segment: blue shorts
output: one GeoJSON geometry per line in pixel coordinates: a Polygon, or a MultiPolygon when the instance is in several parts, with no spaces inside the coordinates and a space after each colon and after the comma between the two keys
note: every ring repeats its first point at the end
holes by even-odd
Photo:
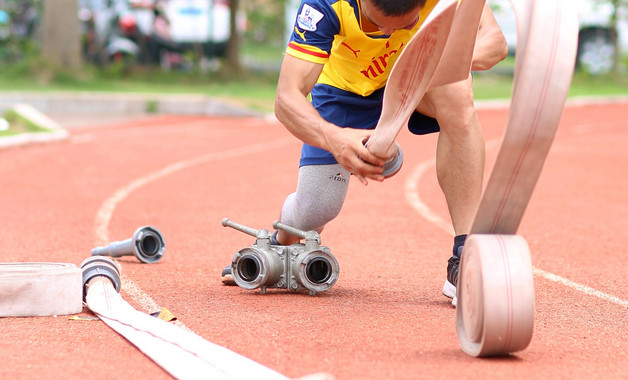
{"type": "MultiPolygon", "coordinates": [[[[312,104],[324,120],[342,127],[349,127],[359,129],[375,129],[381,113],[384,88],[380,89],[366,97],[338,89],[329,85],[317,84],[311,91],[312,104]]],[[[302,150],[300,166],[315,165],[336,164],[337,162],[331,153],[319,148],[304,144],[302,150]]],[[[419,135],[437,132],[441,130],[436,120],[415,111],[411,116],[408,125],[410,132],[419,135]]]]}

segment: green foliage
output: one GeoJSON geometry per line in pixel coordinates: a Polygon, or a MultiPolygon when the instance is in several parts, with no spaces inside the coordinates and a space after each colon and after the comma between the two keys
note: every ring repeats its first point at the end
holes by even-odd
{"type": "Polygon", "coordinates": [[[39,20],[38,15],[41,14],[41,0],[1,0],[2,9],[9,17],[7,24],[0,24],[0,64],[14,63],[18,62],[26,57],[30,57],[37,54],[37,45],[31,38],[34,33],[39,20]],[[26,11],[32,7],[32,12],[26,11]]]}
{"type": "Polygon", "coordinates": [[[244,10],[246,15],[247,23],[247,29],[245,33],[245,44],[254,44],[275,47],[281,47],[284,43],[284,11],[287,0],[265,1],[258,1],[251,1],[244,10]]]}
{"type": "Polygon", "coordinates": [[[157,113],[158,109],[158,102],[155,100],[147,100],[146,103],[145,108],[145,112],[149,114],[153,114],[157,113]]]}
{"type": "Polygon", "coordinates": [[[586,72],[577,72],[573,78],[569,94],[571,96],[624,96],[628,95],[628,76],[615,73],[610,73],[602,75],[592,75],[586,72]]]}
{"type": "Polygon", "coordinates": [[[10,109],[5,112],[3,118],[9,122],[9,129],[7,130],[0,131],[0,136],[6,136],[13,135],[26,132],[33,133],[49,132],[51,131],[38,125],[28,120],[23,118],[16,112],[12,109],[10,109]]]}
{"type": "Polygon", "coordinates": [[[246,71],[237,74],[229,72],[228,68],[207,72],[199,71],[182,72],[178,71],[164,72],[156,67],[133,67],[125,74],[110,67],[99,67],[87,65],[80,71],[71,71],[51,65],[40,58],[27,60],[19,64],[6,66],[0,72],[0,88],[5,91],[80,91],[125,92],[182,93],[194,93],[214,96],[245,97],[268,97],[269,92],[273,92],[278,77],[277,71],[246,71]]]}
{"type": "Polygon", "coordinates": [[[36,56],[40,53],[36,43],[30,39],[25,39],[17,38],[10,36],[5,40],[0,40],[0,64],[4,65],[7,64],[19,64],[22,60],[36,56]]]}

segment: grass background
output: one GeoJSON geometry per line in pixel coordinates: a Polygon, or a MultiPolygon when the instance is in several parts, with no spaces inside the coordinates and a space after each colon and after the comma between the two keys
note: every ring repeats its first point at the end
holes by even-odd
{"type": "Polygon", "coordinates": [[[2,117],[9,123],[9,128],[0,130],[0,137],[7,136],[16,135],[22,133],[28,132],[29,133],[50,132],[50,130],[46,128],[40,126],[29,120],[22,117],[12,109],[8,109],[2,117]]]}
{"type": "MultiPolygon", "coordinates": [[[[129,72],[113,66],[102,68],[87,66],[79,72],[69,72],[62,69],[55,69],[37,60],[29,60],[4,67],[0,72],[0,92],[28,91],[45,92],[121,92],[171,94],[199,94],[219,98],[261,111],[272,111],[279,68],[282,55],[279,51],[259,58],[253,51],[247,55],[245,50],[242,61],[249,62],[243,70],[236,73],[223,66],[213,71],[192,70],[187,72],[176,71],[164,72],[156,68],[135,67],[129,72]]],[[[509,99],[511,95],[514,63],[514,57],[509,57],[487,72],[474,73],[474,91],[477,100],[509,99]]],[[[628,75],[615,75],[593,76],[576,70],[568,96],[617,96],[628,95],[628,75]]]]}

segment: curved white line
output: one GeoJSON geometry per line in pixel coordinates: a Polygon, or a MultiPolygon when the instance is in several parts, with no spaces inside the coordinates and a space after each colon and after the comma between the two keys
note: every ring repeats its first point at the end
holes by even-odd
{"type": "MultiPolygon", "coordinates": [[[[430,209],[428,205],[421,200],[418,189],[418,184],[425,172],[429,169],[435,166],[435,159],[433,158],[419,163],[408,177],[405,184],[405,191],[406,199],[411,206],[424,218],[431,223],[442,230],[452,235],[454,234],[452,224],[430,209]]],[[[565,278],[538,268],[533,267],[534,274],[552,282],[558,283],[580,292],[597,297],[624,307],[628,307],[628,301],[619,298],[565,278]]],[[[486,143],[487,148],[497,145],[502,140],[496,139],[486,143]]]]}
{"type": "Polygon", "coordinates": [[[554,274],[535,267],[533,268],[534,274],[539,276],[547,280],[561,284],[586,294],[594,296],[599,298],[619,305],[624,307],[628,307],[628,301],[620,299],[620,298],[600,291],[582,284],[580,284],[570,280],[554,274]]]}
{"type": "Polygon", "coordinates": [[[418,183],[425,172],[429,169],[435,166],[435,159],[433,158],[419,163],[411,173],[405,183],[405,191],[406,199],[415,210],[425,219],[437,227],[453,236],[454,232],[452,224],[434,212],[421,200],[418,189],[418,183]]]}

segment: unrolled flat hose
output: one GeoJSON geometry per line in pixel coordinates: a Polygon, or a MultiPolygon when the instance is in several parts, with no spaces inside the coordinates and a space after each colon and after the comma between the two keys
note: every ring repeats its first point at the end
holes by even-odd
{"type": "MultiPolygon", "coordinates": [[[[119,295],[120,287],[120,268],[108,257],[93,256],[85,260],[81,265],[85,287],[85,298],[87,306],[104,322],[134,345],[176,379],[196,379],[235,380],[244,379],[289,380],[287,377],[252,360],[208,341],[189,331],[136,310],[119,295]]],[[[327,374],[313,374],[306,378],[310,380],[323,380],[334,379],[327,374]]]]}

